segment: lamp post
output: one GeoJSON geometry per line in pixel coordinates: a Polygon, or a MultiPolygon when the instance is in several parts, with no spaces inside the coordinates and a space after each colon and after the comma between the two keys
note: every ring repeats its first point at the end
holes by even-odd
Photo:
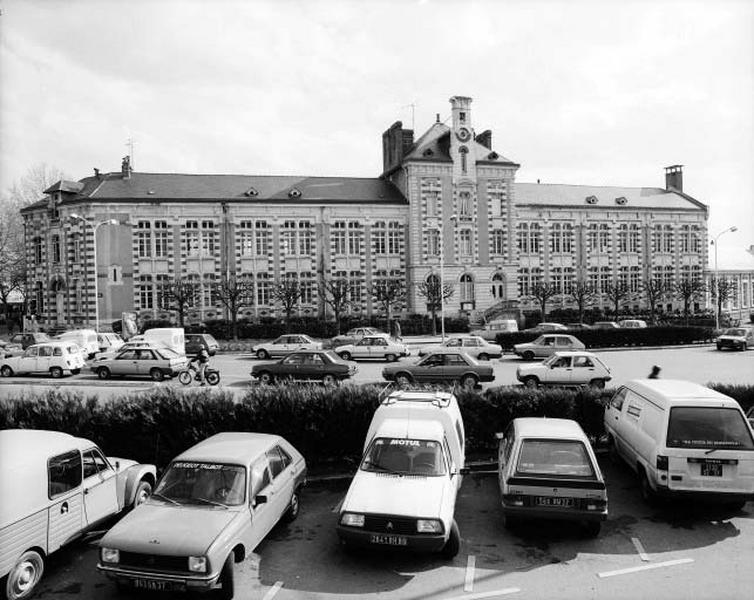
{"type": "Polygon", "coordinates": [[[713,243],[715,252],[714,257],[715,299],[715,330],[719,329],[719,314],[721,305],[719,299],[719,292],[718,261],[718,239],[724,234],[728,232],[737,232],[737,226],[731,226],[718,234],[714,239],[713,243]]]}
{"type": "Polygon", "coordinates": [[[88,219],[76,213],[70,213],[70,218],[82,221],[86,225],[92,227],[93,233],[93,248],[94,282],[95,317],[95,331],[99,332],[99,310],[98,287],[97,247],[97,238],[96,236],[98,228],[103,225],[116,225],[119,223],[114,219],[106,219],[95,223],[88,219]]]}
{"type": "MultiPolygon", "coordinates": [[[[440,236],[440,291],[439,289],[441,308],[441,331],[442,343],[445,343],[445,313],[444,284],[444,221],[441,221],[440,236]]],[[[457,215],[453,214],[450,218],[454,225],[457,219],[457,215]]]]}

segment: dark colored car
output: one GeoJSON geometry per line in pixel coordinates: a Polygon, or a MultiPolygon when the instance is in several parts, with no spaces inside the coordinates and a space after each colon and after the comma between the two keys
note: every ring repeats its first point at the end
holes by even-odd
{"type": "Polygon", "coordinates": [[[294,352],[276,362],[253,365],[251,376],[258,379],[261,383],[270,384],[277,380],[285,380],[320,381],[325,384],[332,385],[340,381],[351,377],[358,371],[358,367],[353,363],[345,361],[332,351],[324,350],[305,350],[294,352]]]}
{"type": "Polygon", "coordinates": [[[566,325],[567,329],[572,330],[578,331],[594,329],[591,325],[581,322],[575,322],[573,323],[567,323],[566,325]]]}
{"type": "Polygon", "coordinates": [[[219,349],[219,344],[213,336],[209,334],[199,333],[201,334],[190,333],[185,335],[185,352],[187,356],[191,356],[198,355],[202,348],[204,348],[210,356],[214,356],[219,349]]]}
{"type": "Polygon", "coordinates": [[[480,364],[465,352],[460,350],[442,349],[427,355],[412,365],[403,363],[385,367],[382,372],[383,378],[390,381],[394,381],[404,387],[414,383],[452,383],[459,382],[463,387],[472,388],[481,382],[490,382],[494,380],[494,375],[492,366],[480,364]]]}
{"type": "Polygon", "coordinates": [[[593,323],[593,329],[621,329],[617,322],[611,321],[598,321],[593,323]]]}
{"type": "Polygon", "coordinates": [[[0,357],[5,358],[15,356],[19,356],[23,354],[23,350],[20,344],[8,342],[0,339],[0,357]]]}
{"type": "Polygon", "coordinates": [[[25,350],[28,346],[39,343],[48,342],[52,340],[47,334],[40,332],[29,332],[27,333],[18,333],[12,336],[9,341],[12,344],[18,344],[25,350]]]}

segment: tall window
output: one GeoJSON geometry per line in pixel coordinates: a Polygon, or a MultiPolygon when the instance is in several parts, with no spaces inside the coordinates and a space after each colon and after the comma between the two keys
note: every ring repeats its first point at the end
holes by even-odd
{"type": "Polygon", "coordinates": [[[151,224],[147,221],[138,221],[136,234],[138,253],[138,258],[150,258],[152,255],[152,241],[151,224]]]}
{"type": "Polygon", "coordinates": [[[387,251],[387,233],[385,227],[385,222],[381,221],[375,223],[372,228],[372,234],[374,250],[375,254],[384,255],[387,251]]]}
{"type": "Polygon", "coordinates": [[[155,249],[154,256],[158,258],[167,258],[170,254],[170,234],[167,222],[165,221],[155,221],[154,226],[154,235],[155,249]]]}
{"type": "Polygon", "coordinates": [[[42,246],[42,237],[36,237],[33,239],[34,255],[34,261],[37,265],[42,263],[42,253],[43,255],[42,246]]]}
{"type": "Polygon", "coordinates": [[[572,251],[572,225],[569,223],[553,223],[550,227],[550,249],[553,254],[570,254],[572,251]]]}
{"type": "Polygon", "coordinates": [[[185,226],[186,228],[185,239],[187,255],[192,257],[196,257],[200,255],[200,234],[198,221],[192,221],[187,221],[185,226]]]}
{"type": "Polygon", "coordinates": [[[295,229],[296,225],[295,221],[285,221],[281,233],[281,245],[282,253],[287,256],[292,256],[296,254],[296,231],[295,229]]]}
{"type": "Polygon", "coordinates": [[[492,231],[492,245],[491,250],[492,254],[497,255],[503,255],[505,251],[505,237],[503,229],[496,229],[492,231]]]}
{"type": "Polygon", "coordinates": [[[538,223],[521,223],[518,227],[518,247],[521,254],[536,254],[540,252],[541,244],[541,230],[538,223]]]}
{"type": "Polygon", "coordinates": [[[492,296],[498,300],[503,300],[507,298],[505,282],[505,276],[501,273],[498,272],[493,275],[492,280],[492,296]]]}
{"type": "Polygon", "coordinates": [[[358,305],[362,304],[363,292],[363,282],[362,273],[359,271],[351,271],[349,274],[349,284],[350,300],[353,304],[358,305]]]}
{"type": "Polygon", "coordinates": [[[254,255],[254,236],[253,221],[241,221],[239,224],[239,229],[238,234],[241,256],[249,257],[254,255]]]}
{"type": "Polygon", "coordinates": [[[214,306],[215,294],[215,275],[212,273],[205,273],[202,282],[202,299],[203,307],[208,308],[214,306]]]}
{"type": "Polygon", "coordinates": [[[464,302],[474,301],[474,282],[473,278],[471,274],[466,273],[461,276],[460,283],[460,293],[461,301],[464,302]]]}
{"type": "Polygon", "coordinates": [[[612,282],[612,272],[610,267],[604,266],[600,268],[600,278],[599,289],[601,293],[606,293],[612,282]]]}
{"type": "Polygon", "coordinates": [[[468,152],[468,148],[462,145],[459,150],[461,161],[461,170],[463,174],[467,174],[468,164],[468,157],[467,159],[468,152]]]}
{"type": "Polygon", "coordinates": [[[701,239],[700,228],[694,224],[691,229],[690,239],[691,250],[689,250],[693,253],[699,253],[701,248],[701,239]]]}
{"type": "Polygon", "coordinates": [[[80,280],[76,278],[71,280],[70,289],[70,296],[72,300],[71,308],[72,312],[77,313],[81,311],[82,307],[82,286],[80,280]]]}
{"type": "Polygon", "coordinates": [[[504,181],[490,181],[488,184],[487,192],[491,208],[491,215],[494,217],[505,216],[506,212],[506,208],[505,204],[506,200],[506,189],[504,181]]]}
{"type": "Polygon", "coordinates": [[[338,221],[333,224],[331,235],[332,235],[333,251],[335,255],[345,255],[347,250],[346,237],[346,223],[343,221],[338,221]]]}
{"type": "Polygon", "coordinates": [[[215,242],[216,234],[213,221],[202,221],[202,256],[214,256],[215,252],[215,242]]]}
{"type": "Polygon", "coordinates": [[[674,281],[674,268],[670,265],[666,265],[662,272],[662,282],[665,287],[669,289],[673,285],[674,281]]]}
{"type": "Polygon", "coordinates": [[[640,230],[638,224],[633,223],[629,226],[628,237],[628,253],[639,253],[641,244],[640,241],[640,230]]]}
{"type": "Polygon", "coordinates": [[[191,284],[192,294],[186,305],[190,308],[201,308],[201,286],[202,282],[199,273],[190,273],[185,276],[186,283],[191,284]]]}
{"type": "Polygon", "coordinates": [[[151,275],[139,275],[139,301],[141,309],[154,309],[153,292],[153,279],[151,275]]]}
{"type": "Polygon", "coordinates": [[[169,310],[171,306],[171,300],[169,292],[170,284],[170,276],[166,274],[155,274],[155,279],[157,298],[157,304],[159,309],[165,310],[169,310]]]}
{"type": "Polygon", "coordinates": [[[641,268],[638,266],[631,266],[629,269],[629,288],[631,292],[636,293],[640,291],[641,285],[641,268]]]}
{"type": "Polygon", "coordinates": [[[298,233],[299,237],[298,243],[299,249],[299,254],[305,256],[310,256],[312,249],[312,236],[311,223],[308,221],[300,221],[298,233]]]}
{"type": "Polygon", "coordinates": [[[467,217],[471,216],[471,196],[470,192],[466,191],[461,191],[459,194],[459,208],[458,215],[467,217]]]}
{"type": "Polygon", "coordinates": [[[82,245],[81,235],[78,233],[73,233],[71,237],[71,251],[72,253],[71,258],[73,264],[81,262],[81,243],[82,245]]]}
{"type": "Polygon", "coordinates": [[[257,256],[269,256],[269,229],[266,221],[255,221],[255,252],[257,256]]]}
{"type": "Polygon", "coordinates": [[[620,253],[624,253],[628,252],[628,237],[629,239],[628,230],[628,224],[620,224],[618,232],[618,250],[620,253]]]}
{"type": "Polygon", "coordinates": [[[313,274],[310,272],[305,272],[300,274],[299,282],[301,294],[300,299],[300,303],[305,304],[313,304],[314,291],[314,283],[313,274]]]}
{"type": "Polygon", "coordinates": [[[601,292],[600,284],[599,271],[598,267],[590,267],[588,271],[588,275],[589,283],[593,290],[597,293],[601,292]]]}
{"type": "Polygon", "coordinates": [[[361,224],[355,220],[348,223],[348,255],[357,256],[361,254],[361,238],[362,240],[361,224]]]}
{"type": "Polygon", "coordinates": [[[436,229],[432,229],[427,232],[427,251],[429,256],[438,256],[440,253],[440,230],[436,229]]]}
{"type": "Polygon", "coordinates": [[[52,257],[54,263],[59,263],[61,260],[61,249],[60,236],[56,234],[53,235],[51,240],[52,248],[52,257]]]}
{"type": "Polygon", "coordinates": [[[666,253],[673,253],[673,227],[670,225],[665,225],[663,233],[664,234],[663,249],[662,251],[666,253]]]}
{"type": "Polygon", "coordinates": [[[400,243],[402,236],[402,227],[400,222],[392,221],[388,223],[388,226],[387,252],[392,255],[396,255],[400,254],[400,243]]]}
{"type": "Polygon", "coordinates": [[[430,191],[426,193],[426,213],[428,217],[436,217],[438,214],[439,201],[440,197],[440,192],[436,191],[430,191]]]}
{"type": "Polygon", "coordinates": [[[266,306],[271,304],[271,283],[269,273],[257,273],[257,304],[259,305],[266,306]]]}
{"type": "Polygon", "coordinates": [[[562,267],[553,267],[551,271],[550,281],[554,289],[558,294],[563,293],[564,289],[564,273],[562,267]]]}
{"type": "Polygon", "coordinates": [[[459,253],[464,256],[471,256],[472,252],[471,229],[461,229],[459,236],[460,241],[459,246],[459,253]]]}

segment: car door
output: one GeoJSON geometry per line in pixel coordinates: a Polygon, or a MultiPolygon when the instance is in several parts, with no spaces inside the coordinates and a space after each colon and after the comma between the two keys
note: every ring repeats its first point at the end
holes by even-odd
{"type": "Polygon", "coordinates": [[[443,374],[444,354],[438,353],[434,353],[426,357],[412,369],[414,379],[418,382],[424,382],[441,381],[443,374]]]}
{"type": "Polygon", "coordinates": [[[98,448],[92,448],[82,453],[83,461],[83,477],[84,515],[87,526],[91,526],[118,511],[118,503],[116,486],[117,482],[116,473],[98,448]]]}
{"type": "Polygon", "coordinates": [[[572,383],[577,384],[584,384],[589,383],[592,379],[599,378],[604,375],[592,359],[588,356],[575,356],[573,362],[572,379],[572,383]]]}
{"type": "Polygon", "coordinates": [[[371,358],[371,348],[372,338],[364,337],[356,342],[353,346],[352,358],[358,358],[362,359],[367,358],[371,358]]]}
{"type": "Polygon", "coordinates": [[[444,357],[444,363],[442,373],[442,380],[446,382],[452,382],[457,380],[466,372],[470,370],[470,366],[465,357],[460,354],[446,354],[444,357]]]}
{"type": "Polygon", "coordinates": [[[19,367],[15,370],[19,373],[31,373],[37,371],[37,365],[39,350],[39,346],[29,346],[24,352],[17,363],[19,367]]]}
{"type": "Polygon", "coordinates": [[[370,358],[379,359],[384,359],[388,351],[389,342],[386,338],[382,337],[375,337],[371,338],[367,338],[371,340],[369,348],[370,354],[370,358]]]}
{"type": "Polygon", "coordinates": [[[572,357],[568,356],[560,356],[555,359],[555,361],[550,364],[550,368],[544,371],[544,376],[546,379],[546,383],[563,385],[567,385],[571,383],[572,375],[572,357]]]}
{"type": "Polygon", "coordinates": [[[47,553],[51,553],[81,533],[84,523],[82,493],[82,461],[81,454],[77,448],[52,456],[48,461],[47,467],[48,475],[48,496],[51,501],[48,511],[47,553]]]}
{"type": "Polygon", "coordinates": [[[477,358],[480,352],[479,347],[479,343],[476,339],[470,338],[464,338],[462,341],[462,346],[464,351],[474,358],[477,358]]]}
{"type": "Polygon", "coordinates": [[[36,370],[40,372],[49,372],[50,367],[52,366],[53,356],[53,347],[49,345],[40,345],[38,348],[38,356],[36,364],[36,370]]]}
{"type": "Polygon", "coordinates": [[[564,336],[556,336],[556,347],[557,351],[573,350],[573,343],[570,337],[564,336]]]}
{"type": "Polygon", "coordinates": [[[547,357],[554,353],[556,349],[555,344],[556,336],[545,335],[540,345],[533,348],[536,357],[547,357]]]}
{"type": "Polygon", "coordinates": [[[259,458],[252,464],[250,482],[250,508],[252,516],[251,541],[249,550],[253,550],[266,536],[278,520],[275,510],[275,495],[269,468],[269,463],[266,454],[259,458]]]}
{"type": "Polygon", "coordinates": [[[281,367],[279,375],[282,377],[288,377],[294,379],[305,379],[305,370],[304,368],[305,356],[301,353],[292,352],[282,360],[280,364],[281,367]]]}
{"type": "Polygon", "coordinates": [[[291,336],[280,336],[277,340],[273,341],[269,348],[270,348],[269,352],[270,356],[279,357],[284,356],[289,353],[290,344],[289,340],[291,336]]]}
{"type": "Polygon", "coordinates": [[[135,349],[129,349],[131,350],[122,351],[111,361],[110,366],[111,373],[118,375],[133,375],[138,373],[137,350],[135,349]]]}
{"type": "Polygon", "coordinates": [[[136,362],[139,376],[149,376],[152,369],[156,367],[159,368],[163,366],[165,361],[152,350],[148,349],[137,350],[136,362]]]}
{"type": "Polygon", "coordinates": [[[286,511],[290,503],[294,488],[293,473],[291,467],[292,459],[278,444],[271,449],[266,452],[272,479],[272,485],[274,493],[271,504],[275,509],[276,521],[280,519],[286,511]]]}

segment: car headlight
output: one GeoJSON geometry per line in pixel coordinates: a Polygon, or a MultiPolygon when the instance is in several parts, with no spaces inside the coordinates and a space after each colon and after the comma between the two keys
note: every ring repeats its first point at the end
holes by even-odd
{"type": "Polygon", "coordinates": [[[188,567],[189,571],[194,572],[207,572],[207,558],[204,556],[188,556],[188,567]]]}
{"type": "Polygon", "coordinates": [[[346,512],[341,517],[340,521],[342,525],[354,527],[364,527],[365,520],[365,516],[363,514],[359,514],[346,512]]]}
{"type": "Polygon", "coordinates": [[[443,525],[441,521],[434,519],[417,519],[417,533],[443,533],[443,525]]]}
{"type": "Polygon", "coordinates": [[[103,563],[119,563],[119,551],[118,549],[103,547],[100,552],[101,559],[103,563]]]}

